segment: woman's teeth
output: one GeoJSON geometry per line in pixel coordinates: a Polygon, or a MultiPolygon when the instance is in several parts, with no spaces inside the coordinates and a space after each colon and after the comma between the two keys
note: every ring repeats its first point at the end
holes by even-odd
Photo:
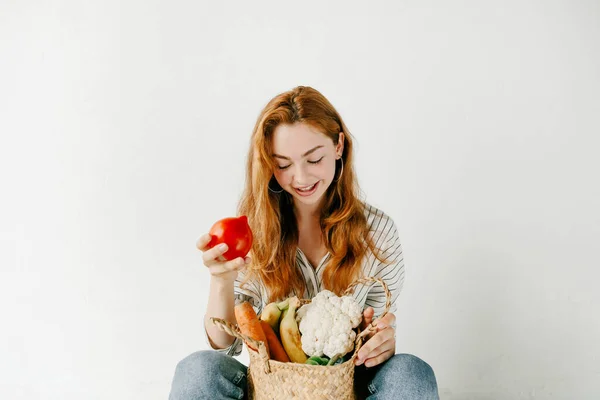
{"type": "Polygon", "coordinates": [[[303,192],[307,192],[311,190],[315,187],[316,183],[314,184],[309,187],[301,189],[300,188],[296,189],[303,192]]]}
{"type": "Polygon", "coordinates": [[[304,197],[311,196],[316,192],[319,182],[318,180],[316,183],[308,187],[302,189],[298,188],[294,188],[297,194],[301,196],[306,196],[304,197]]]}

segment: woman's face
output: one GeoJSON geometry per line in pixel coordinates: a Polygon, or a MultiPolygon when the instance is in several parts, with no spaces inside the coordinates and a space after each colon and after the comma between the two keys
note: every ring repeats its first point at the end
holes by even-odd
{"type": "Polygon", "coordinates": [[[341,157],[343,150],[343,133],[340,133],[340,138],[337,145],[327,136],[309,125],[302,123],[296,123],[292,125],[286,124],[279,125],[275,130],[273,136],[273,156],[276,161],[276,165],[274,174],[277,181],[282,188],[293,196],[294,201],[306,205],[316,205],[323,196],[335,177],[336,169],[336,159],[341,157]]]}

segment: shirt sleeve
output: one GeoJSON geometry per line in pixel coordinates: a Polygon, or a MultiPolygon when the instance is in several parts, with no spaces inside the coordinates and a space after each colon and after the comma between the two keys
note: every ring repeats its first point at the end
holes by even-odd
{"type": "MultiPolygon", "coordinates": [[[[397,308],[396,302],[403,286],[405,273],[403,252],[397,229],[391,218],[388,222],[387,231],[382,233],[384,239],[378,246],[382,256],[387,262],[382,262],[375,258],[369,276],[380,278],[386,283],[391,294],[391,302],[390,313],[395,313],[397,308]]],[[[386,298],[385,292],[381,285],[375,284],[369,289],[365,303],[365,307],[371,306],[374,310],[374,314],[376,317],[382,314],[385,308],[386,298]]]]}
{"type": "MultiPolygon", "coordinates": [[[[234,283],[234,299],[235,305],[241,304],[243,302],[248,300],[257,314],[261,312],[263,307],[260,286],[256,281],[249,281],[242,287],[241,285],[245,278],[244,272],[240,272],[234,283]]],[[[234,341],[229,347],[221,349],[214,349],[211,344],[206,331],[206,327],[204,327],[205,342],[207,343],[208,347],[218,352],[224,353],[231,356],[240,356],[243,346],[243,341],[236,337],[234,341]]]]}

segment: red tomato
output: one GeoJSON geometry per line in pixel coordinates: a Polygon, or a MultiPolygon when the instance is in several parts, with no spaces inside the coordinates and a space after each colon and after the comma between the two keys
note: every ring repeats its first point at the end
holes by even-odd
{"type": "Polygon", "coordinates": [[[241,257],[245,257],[251,249],[253,237],[246,216],[225,218],[218,221],[212,226],[209,232],[211,239],[207,247],[211,248],[219,244],[223,243],[227,244],[228,249],[222,256],[227,260],[232,260],[241,257]]]}

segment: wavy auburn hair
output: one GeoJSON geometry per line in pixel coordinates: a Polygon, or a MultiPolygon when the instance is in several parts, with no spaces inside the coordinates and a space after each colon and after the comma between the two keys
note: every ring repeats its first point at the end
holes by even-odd
{"type": "Polygon", "coordinates": [[[331,256],[323,272],[323,286],[339,295],[356,279],[360,277],[361,261],[369,248],[380,261],[384,262],[369,235],[369,228],[365,214],[365,205],[359,198],[359,189],[353,165],[353,141],[349,131],[333,105],[318,91],[310,87],[299,86],[273,98],[260,113],[253,131],[247,162],[247,171],[245,187],[238,206],[238,215],[246,215],[254,237],[251,253],[252,263],[247,273],[247,280],[255,278],[262,280],[269,294],[269,302],[284,298],[293,291],[302,297],[306,284],[296,266],[296,254],[299,237],[292,196],[285,191],[278,193],[271,192],[268,185],[272,181],[276,163],[273,157],[273,135],[276,127],[282,124],[305,123],[326,135],[337,145],[340,131],[345,139],[342,157],[343,172],[340,178],[340,165],[336,170],[337,181],[333,181],[325,194],[320,217],[320,226],[324,243],[331,256]]]}

